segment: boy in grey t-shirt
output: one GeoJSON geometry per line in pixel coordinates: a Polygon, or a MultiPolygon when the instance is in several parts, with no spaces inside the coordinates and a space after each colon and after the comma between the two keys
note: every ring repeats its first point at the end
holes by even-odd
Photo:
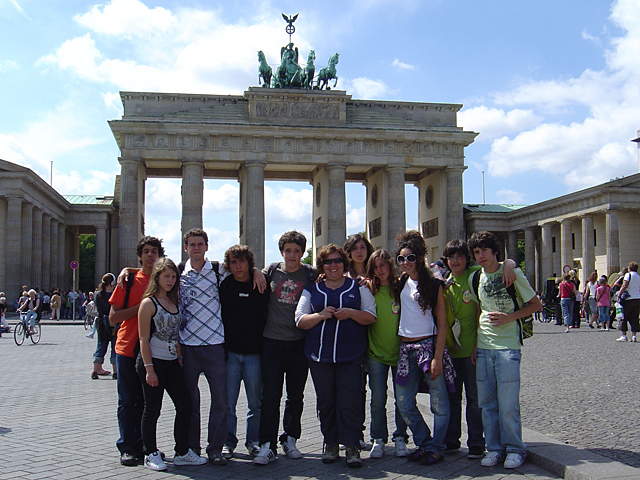
{"type": "Polygon", "coordinates": [[[303,289],[314,278],[309,266],[301,264],[300,260],[306,249],[306,238],[300,232],[292,231],[283,234],[278,243],[284,261],[270,267],[264,270],[270,291],[270,302],[264,334],[264,340],[261,359],[263,392],[259,437],[260,441],[260,451],[253,462],[258,465],[265,465],[276,459],[281,397],[283,384],[286,380],[287,400],[283,418],[284,433],[278,438],[288,458],[301,458],[302,455],[295,445],[301,434],[301,418],[303,406],[303,394],[308,374],[308,365],[304,353],[305,331],[298,329],[295,323],[295,310],[303,289]]]}

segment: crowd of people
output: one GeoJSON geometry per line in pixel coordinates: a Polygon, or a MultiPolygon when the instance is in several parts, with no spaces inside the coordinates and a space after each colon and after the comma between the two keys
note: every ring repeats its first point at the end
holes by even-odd
{"type": "Polygon", "coordinates": [[[385,445],[392,440],[395,455],[426,466],[440,462],[446,452],[461,449],[463,402],[466,406],[468,458],[480,459],[483,466],[519,467],[526,459],[519,408],[520,352],[523,337],[520,319],[540,309],[541,302],[513,261],[498,262],[498,239],[489,232],[475,233],[468,244],[458,239],[448,243],[438,268],[428,268],[426,243],[418,231],[405,232],[397,237],[397,254],[374,249],[364,235],[352,235],[342,247],[331,243],[318,250],[314,268],[301,262],[306,249],[306,237],[297,231],[285,232],[277,243],[283,260],[258,270],[249,247],[237,244],[226,251],[222,263],[207,259],[208,235],[199,228],[185,233],[182,243],[189,260],[177,266],[165,256],[160,239],[144,236],[136,246],[141,268],[126,267],[117,278],[108,272],[93,298],[98,310],[98,346],[94,356],[92,378],[111,373],[101,368],[109,345],[112,349],[113,376],[117,379],[119,439],[116,443],[123,466],[142,464],[153,470],[166,470],[165,460],[156,443],[156,426],[165,389],[175,406],[173,465],[178,465],[227,464],[238,448],[236,406],[243,383],[247,401],[245,446],[255,465],[267,465],[277,459],[278,446],[289,459],[303,457],[296,444],[303,434],[301,425],[305,385],[310,371],[315,388],[317,411],[324,444],[321,461],[328,464],[339,460],[342,445],[348,467],[361,467],[361,451],[369,445],[364,441],[367,382],[370,393],[369,459],[392,453],[385,445]],[[198,381],[203,373],[211,393],[205,445],[201,444],[201,405],[198,381]],[[386,407],[388,375],[392,374],[395,400],[393,433],[389,436],[386,407]],[[434,423],[430,429],[417,406],[417,393],[429,391],[434,423]],[[412,452],[406,447],[411,434],[416,447],[412,452]],[[281,415],[283,388],[287,399],[281,415]]]}

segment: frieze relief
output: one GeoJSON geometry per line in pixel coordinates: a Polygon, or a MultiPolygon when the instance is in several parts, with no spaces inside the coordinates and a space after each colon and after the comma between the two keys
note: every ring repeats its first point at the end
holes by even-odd
{"type": "Polygon", "coordinates": [[[169,144],[168,139],[168,137],[164,136],[156,136],[155,141],[155,147],[158,148],[168,148],[169,144]]]}
{"type": "Polygon", "coordinates": [[[326,105],[315,103],[284,103],[262,102],[256,102],[256,117],[286,117],[297,118],[320,119],[339,119],[339,109],[338,105],[326,105]]]}
{"type": "Polygon", "coordinates": [[[177,138],[177,148],[188,148],[189,146],[189,141],[187,137],[181,136],[177,138]]]}

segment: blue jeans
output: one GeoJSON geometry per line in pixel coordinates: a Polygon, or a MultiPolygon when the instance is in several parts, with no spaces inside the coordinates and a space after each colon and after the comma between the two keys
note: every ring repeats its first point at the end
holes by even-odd
{"type": "Polygon", "coordinates": [[[259,442],[259,431],[261,411],[262,384],[261,361],[261,354],[238,354],[228,351],[227,368],[227,438],[225,444],[234,450],[238,443],[237,434],[237,422],[236,407],[240,391],[240,385],[243,380],[244,384],[248,407],[246,421],[246,436],[245,444],[259,442]]]}
{"type": "Polygon", "coordinates": [[[22,315],[24,315],[25,324],[26,323],[29,327],[33,327],[35,326],[35,322],[37,318],[37,313],[34,311],[28,311],[22,315]]]}
{"type": "Polygon", "coordinates": [[[372,440],[381,439],[386,443],[388,440],[388,434],[386,406],[387,402],[387,390],[389,369],[391,369],[393,381],[395,403],[395,411],[394,416],[396,428],[392,436],[393,439],[400,437],[408,438],[407,431],[407,425],[398,409],[397,400],[395,379],[397,372],[397,366],[392,366],[384,364],[372,358],[367,358],[367,364],[369,379],[369,385],[371,392],[371,401],[370,405],[371,413],[370,436],[372,440]]]}
{"type": "Polygon", "coordinates": [[[476,374],[479,406],[482,410],[482,415],[487,451],[526,454],[526,446],[522,439],[522,426],[519,399],[521,350],[512,349],[494,350],[482,349],[477,349],[477,370],[476,374]]]}
{"type": "Polygon", "coordinates": [[[121,453],[139,454],[143,450],[141,429],[141,425],[144,402],[141,382],[136,370],[136,361],[135,357],[129,357],[117,354],[116,359],[117,372],[118,408],[117,412],[120,437],[115,444],[121,453]]]}
{"type": "Polygon", "coordinates": [[[463,385],[466,396],[466,419],[468,434],[467,447],[480,447],[484,448],[485,444],[483,435],[482,412],[478,404],[478,394],[476,378],[477,367],[471,361],[470,357],[463,358],[451,358],[456,372],[455,383],[455,392],[449,393],[450,409],[450,420],[445,441],[447,447],[458,448],[460,447],[462,413],[462,399],[463,385]]]}
{"type": "Polygon", "coordinates": [[[573,325],[573,308],[574,300],[571,298],[561,298],[561,306],[564,323],[567,327],[573,325]]]}
{"type": "Polygon", "coordinates": [[[423,450],[432,451],[443,454],[446,448],[445,440],[450,414],[448,393],[444,375],[439,375],[435,380],[431,380],[430,375],[425,375],[421,368],[417,363],[416,352],[412,351],[409,355],[409,371],[406,385],[396,385],[396,392],[399,410],[412,432],[414,444],[423,450]],[[430,394],[430,408],[434,418],[433,437],[417,406],[416,398],[422,378],[426,378],[430,394]]]}
{"type": "Polygon", "coordinates": [[[598,316],[599,314],[598,322],[602,324],[603,325],[609,322],[609,307],[607,306],[598,306],[598,316]]]}

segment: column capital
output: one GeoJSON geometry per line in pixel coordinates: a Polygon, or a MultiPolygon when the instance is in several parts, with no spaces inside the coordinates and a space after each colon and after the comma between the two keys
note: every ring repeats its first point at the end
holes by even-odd
{"type": "Polygon", "coordinates": [[[445,166],[445,171],[448,173],[462,173],[469,167],[465,166],[447,166],[446,168],[445,166]]]}
{"type": "Polygon", "coordinates": [[[138,165],[142,164],[142,161],[140,157],[118,157],[118,162],[122,165],[129,165],[133,164],[134,165],[138,165]]]}
{"type": "Polygon", "coordinates": [[[199,165],[203,167],[204,169],[204,159],[200,160],[201,159],[186,159],[181,161],[182,165],[182,166],[191,165],[199,165]]]}
{"type": "Polygon", "coordinates": [[[572,225],[574,219],[572,218],[565,218],[561,220],[560,221],[559,223],[563,226],[571,226],[571,223],[572,225]]]}
{"type": "Polygon", "coordinates": [[[386,170],[390,172],[391,171],[398,171],[405,172],[408,167],[405,165],[390,164],[385,167],[386,170]]]}
{"type": "Polygon", "coordinates": [[[259,159],[261,160],[245,160],[244,165],[247,168],[254,167],[258,167],[263,168],[268,164],[267,160],[259,159]]]}

